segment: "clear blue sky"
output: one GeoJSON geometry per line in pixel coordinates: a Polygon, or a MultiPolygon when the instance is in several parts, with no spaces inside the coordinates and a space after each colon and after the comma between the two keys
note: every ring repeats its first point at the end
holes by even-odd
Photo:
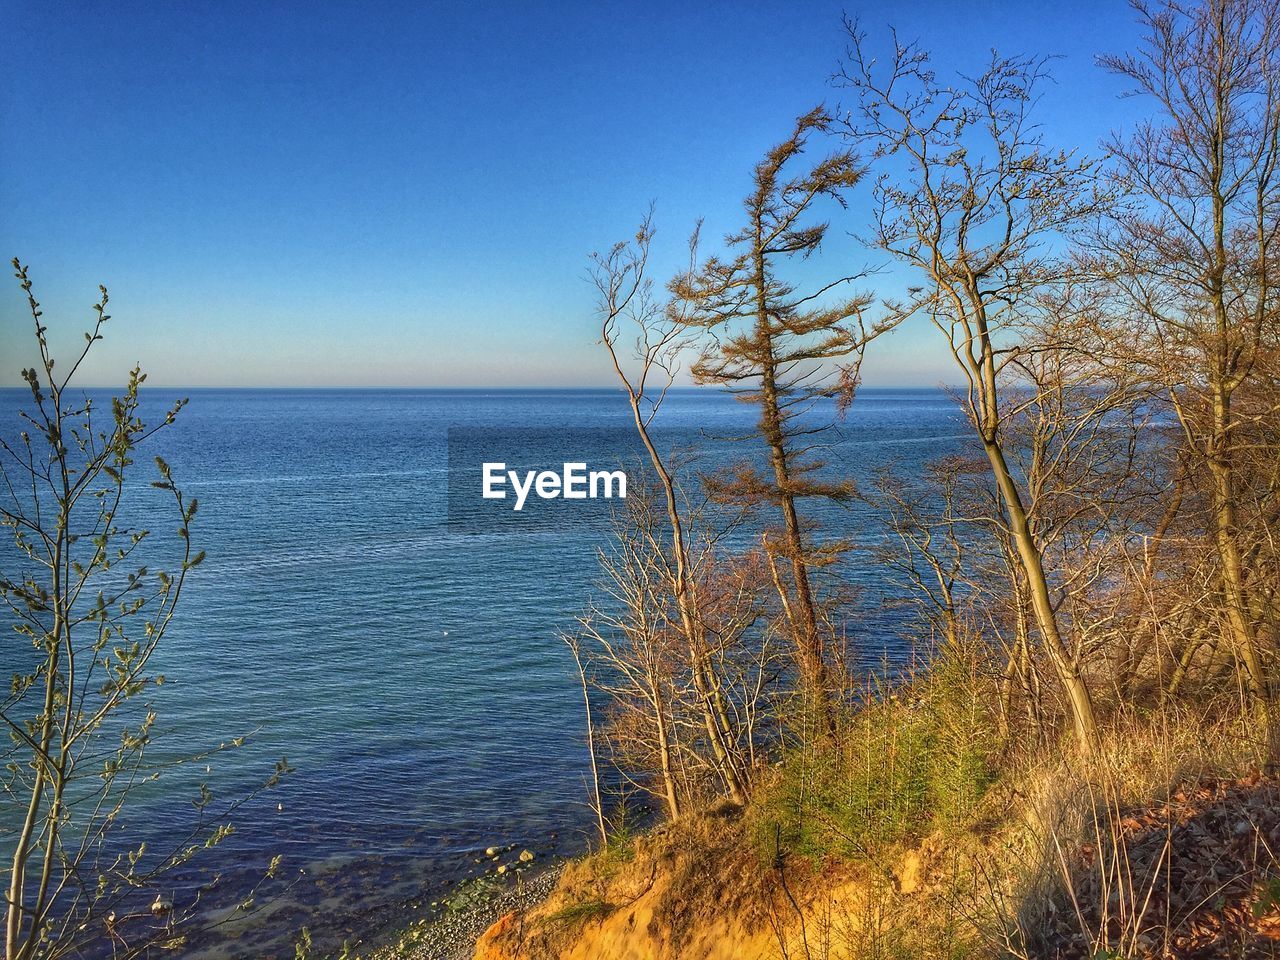
{"type": "MultiPolygon", "coordinates": [[[[10,3],[0,44],[0,249],[29,263],[52,328],[71,347],[80,339],[99,281],[111,288],[114,321],[86,383],[114,383],[135,359],[167,385],[596,385],[610,382],[593,331],[585,254],[629,233],[650,200],[658,202],[659,269],[677,266],[687,230],[701,216],[712,240],[735,226],[751,165],[812,104],[840,99],[826,82],[842,50],[841,10],[859,15],[877,39],[889,22],[935,49],[940,64],[973,71],[990,50],[1062,54],[1042,117],[1054,139],[1091,148],[1126,112],[1118,82],[1092,65],[1095,53],[1130,47],[1138,31],[1124,2],[1022,2],[790,3],[274,3],[10,3]]],[[[948,378],[948,361],[924,326],[898,332],[869,358],[867,383],[931,385],[948,378]]],[[[13,384],[31,357],[19,290],[11,280],[0,296],[0,385],[13,384]]],[[[826,257],[866,259],[836,235],[826,257]]],[[[859,228],[866,220],[857,206],[836,230],[859,228]]]]}

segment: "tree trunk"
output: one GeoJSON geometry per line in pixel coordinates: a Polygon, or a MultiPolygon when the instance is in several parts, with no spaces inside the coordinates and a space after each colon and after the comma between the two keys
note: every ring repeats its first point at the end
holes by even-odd
{"type": "Polygon", "coordinates": [[[791,567],[793,596],[789,607],[796,661],[806,705],[821,728],[829,730],[833,727],[825,658],[808,571],[807,554],[794,497],[790,491],[792,481],[783,431],[782,416],[769,328],[769,313],[766,301],[767,276],[760,246],[763,241],[758,238],[755,266],[756,314],[756,338],[759,345],[768,355],[763,359],[760,391],[762,411],[761,432],[770,450],[770,459],[782,513],[784,541],[791,567]]]}
{"type": "Polygon", "coordinates": [[[1011,534],[1020,565],[1025,576],[1033,614],[1059,680],[1068,698],[1077,739],[1082,753],[1087,756],[1093,752],[1097,741],[1097,725],[1091,697],[1077,662],[1064,643],[1052,603],[1040,548],[1036,542],[1020,495],[998,440],[990,440],[984,437],[983,444],[1005,506],[1011,534]]]}
{"type": "Polygon", "coordinates": [[[663,780],[665,797],[669,818],[674,821],[680,817],[681,809],[676,784],[676,780],[672,758],[671,746],[666,716],[665,699],[662,695],[660,683],[657,677],[651,677],[653,689],[656,731],[658,739],[661,772],[663,780]]]}
{"type": "Polygon", "coordinates": [[[1215,540],[1220,562],[1222,586],[1230,632],[1244,670],[1246,684],[1249,694],[1256,699],[1266,699],[1267,685],[1252,615],[1248,605],[1243,564],[1236,538],[1235,498],[1233,464],[1230,453],[1231,395],[1223,383],[1215,384],[1212,436],[1209,441],[1210,448],[1209,467],[1213,483],[1213,501],[1215,520],[1215,540]]]}
{"type": "Polygon", "coordinates": [[[640,408],[640,399],[628,383],[628,394],[636,428],[662,486],[671,534],[675,584],[675,598],[683,632],[689,649],[692,678],[715,764],[731,799],[739,803],[745,802],[746,779],[738,764],[733,748],[732,729],[719,687],[707,661],[705,635],[694,588],[689,579],[687,548],[672,476],[653,442],[640,408]]]}

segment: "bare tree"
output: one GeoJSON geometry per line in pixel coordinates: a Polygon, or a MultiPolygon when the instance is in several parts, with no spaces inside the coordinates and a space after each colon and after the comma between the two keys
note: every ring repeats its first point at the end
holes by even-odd
{"type": "MultiPolygon", "coordinates": [[[[746,798],[747,776],[732,746],[736,739],[719,681],[709,657],[707,638],[691,563],[677,485],[666,456],[658,449],[651,427],[676,376],[686,331],[653,296],[652,281],[645,275],[653,233],[651,213],[642,223],[633,244],[617,243],[606,254],[593,256],[593,279],[599,293],[601,340],[609,353],[615,373],[626,394],[634,423],[661,490],[670,531],[670,564],[680,625],[689,650],[690,666],[708,740],[728,796],[740,803],[746,798]],[[619,355],[624,325],[635,338],[632,358],[619,355]],[[629,374],[624,363],[632,359],[637,369],[629,374]]],[[[691,262],[696,257],[696,234],[690,245],[691,262]]]]}
{"type": "Polygon", "coordinates": [[[961,483],[964,470],[961,458],[948,458],[928,466],[926,483],[914,485],[903,481],[900,464],[886,464],[876,478],[873,491],[861,494],[886,525],[891,538],[875,552],[876,559],[907,589],[910,601],[920,612],[921,618],[946,645],[954,648],[959,642],[961,607],[963,599],[968,527],[974,524],[962,515],[961,483]]]}
{"type": "Polygon", "coordinates": [[[880,65],[865,50],[865,33],[852,21],[846,23],[849,44],[846,61],[836,80],[856,96],[855,107],[843,119],[843,133],[855,143],[870,146],[881,169],[874,190],[875,219],[869,242],[917,273],[906,298],[885,304],[890,319],[926,315],[943,335],[966,386],[963,404],[988,460],[1040,634],[1068,698],[1080,748],[1090,751],[1097,737],[1093,700],[1082,671],[1081,652],[1061,627],[1044,550],[1028,511],[1027,491],[1010,461],[1004,388],[1016,377],[1015,360],[1048,347],[1035,341],[1035,318],[1042,312],[1045,294],[1066,279],[1065,265],[1050,255],[1049,245],[1097,211],[1093,163],[1047,147],[1031,118],[1037,86],[1046,76],[1045,60],[996,56],[977,77],[940,81],[925,50],[892,37],[892,55],[880,65]]]}
{"type": "MultiPolygon", "coordinates": [[[[1147,35],[1139,53],[1101,58],[1104,65],[1127,80],[1156,107],[1157,117],[1140,124],[1130,137],[1114,136],[1108,144],[1121,182],[1137,201],[1119,210],[1104,241],[1118,292],[1137,345],[1132,358],[1166,389],[1198,471],[1207,475],[1210,493],[1211,538],[1218,556],[1221,593],[1230,634],[1250,692],[1264,698],[1269,687],[1259,632],[1260,618],[1249,597],[1260,586],[1242,505],[1251,499],[1241,459],[1248,458],[1260,421],[1271,425],[1270,460],[1274,463],[1275,394],[1261,390],[1276,343],[1276,241],[1280,218],[1280,9],[1273,0],[1207,0],[1201,3],[1133,4],[1147,35]]],[[[1265,521],[1265,506],[1254,518],[1265,521]]]]}
{"type": "Polygon", "coordinates": [[[655,550],[654,525],[659,521],[654,498],[632,484],[623,512],[616,518],[612,547],[600,553],[602,575],[600,585],[607,602],[593,603],[579,619],[577,636],[569,640],[584,677],[584,685],[602,693],[607,698],[611,727],[609,743],[618,759],[615,766],[625,776],[633,777],[636,771],[657,773],[656,785],[645,778],[632,782],[661,799],[671,820],[681,816],[687,796],[678,767],[677,711],[686,670],[677,635],[668,628],[666,580],[662,573],[663,559],[655,550]]]}
{"type": "Polygon", "coordinates": [[[715,728],[708,729],[706,692],[697,679],[695,665],[714,677],[726,724],[734,736],[722,744],[735,769],[750,770],[761,712],[766,712],[774,675],[771,645],[757,634],[759,584],[750,567],[726,556],[718,541],[736,530],[736,517],[717,527],[696,510],[681,518],[688,551],[690,588],[699,597],[700,648],[691,648],[684,631],[669,553],[669,529],[662,485],[638,480],[631,484],[625,504],[615,516],[610,545],[601,551],[600,597],[588,605],[569,641],[579,664],[590,718],[594,721],[593,702],[604,722],[599,735],[589,727],[590,738],[626,782],[659,799],[672,819],[712,794],[725,795],[724,760],[712,742],[715,728]]]}
{"type": "Polygon", "coordinates": [[[591,804],[602,849],[608,844],[609,837],[605,816],[596,739],[596,726],[593,712],[587,668],[584,659],[579,636],[575,633],[568,633],[562,637],[569,648],[574,659],[578,674],[583,697],[587,739],[587,747],[591,776],[591,804]]]}

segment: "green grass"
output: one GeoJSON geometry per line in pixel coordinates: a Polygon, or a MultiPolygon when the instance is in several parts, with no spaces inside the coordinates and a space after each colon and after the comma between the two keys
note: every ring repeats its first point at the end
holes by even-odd
{"type": "Polygon", "coordinates": [[[992,700],[961,657],[938,659],[921,682],[903,685],[896,693],[884,690],[843,721],[835,738],[820,738],[790,750],[774,781],[756,798],[754,825],[759,852],[771,859],[780,849],[811,858],[865,859],[890,844],[917,839],[931,832],[964,828],[994,778],[995,725],[987,706],[992,700]]]}
{"type": "Polygon", "coordinates": [[[545,922],[551,924],[575,924],[606,916],[616,909],[615,905],[602,900],[590,900],[579,903],[569,905],[547,916],[545,922]]]}

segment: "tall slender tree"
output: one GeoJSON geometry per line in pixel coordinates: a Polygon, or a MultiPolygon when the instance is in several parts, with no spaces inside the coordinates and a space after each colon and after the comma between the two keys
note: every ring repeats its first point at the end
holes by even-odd
{"type": "MultiPolygon", "coordinates": [[[[680,628],[688,649],[693,685],[699,701],[708,744],[728,796],[739,802],[745,799],[747,774],[736,752],[737,737],[711,657],[676,479],[668,460],[671,455],[658,447],[651,427],[675,378],[688,330],[654,299],[652,281],[646,274],[653,231],[651,211],[641,224],[633,243],[617,243],[606,253],[593,256],[592,278],[598,290],[602,340],[627,398],[635,428],[650,461],[662,496],[670,533],[669,572],[680,628]],[[622,345],[634,337],[634,348],[629,357],[622,345]]],[[[691,262],[696,256],[696,233],[690,245],[691,262]]]]}
{"type": "MultiPolygon", "coordinates": [[[[128,815],[140,789],[189,757],[157,758],[154,695],[164,680],[151,661],[173,622],[188,577],[205,557],[190,541],[198,504],[182,492],[167,464],[157,456],[157,487],[167,502],[178,533],[170,571],[142,562],[154,539],[150,531],[128,526],[126,507],[140,493],[134,457],[151,436],[173,423],[186,400],[177,402],[149,425],[143,417],[140,389],[146,378],[136,366],[106,414],[72,382],[109,321],[107,288],[103,287],[82,346],[65,367],[56,367],[46,321],[24,264],[12,261],[33,324],[37,365],[22,371],[30,396],[18,430],[0,435],[0,523],[16,544],[0,573],[0,604],[29,650],[0,703],[0,720],[7,732],[0,800],[0,819],[5,825],[5,862],[0,868],[5,894],[4,960],[83,956],[86,949],[110,943],[113,957],[138,957],[182,945],[185,935],[254,910],[252,894],[223,916],[210,916],[214,882],[181,903],[161,893],[166,877],[233,832],[227,818],[258,791],[218,805],[204,783],[194,799],[195,821],[176,843],[148,844],[131,833],[128,815]]],[[[289,768],[283,759],[266,785],[274,785],[289,768]]],[[[244,744],[241,737],[201,757],[244,744]]],[[[266,879],[276,875],[278,857],[265,869],[266,879]]]]}
{"type": "MultiPolygon", "coordinates": [[[[1242,462],[1258,444],[1258,422],[1275,423],[1274,395],[1258,397],[1277,344],[1276,289],[1280,196],[1280,6],[1273,0],[1204,0],[1198,3],[1133,4],[1147,35],[1137,53],[1103,57],[1101,63],[1128,80],[1155,108],[1157,116],[1140,124],[1131,136],[1114,136],[1108,144],[1122,185],[1137,201],[1118,210],[1104,243],[1125,316],[1136,333],[1133,359],[1167,390],[1198,474],[1207,478],[1210,508],[1209,538],[1216,549],[1225,618],[1248,691],[1261,699],[1270,688],[1258,624],[1264,620],[1251,606],[1250,595],[1259,585],[1244,520],[1249,493],[1242,462]]],[[[1277,449],[1273,436],[1269,446],[1272,463],[1277,449]]]]}
{"type": "Polygon", "coordinates": [[[1066,231],[1082,226],[1098,210],[1094,163],[1047,147],[1031,116],[1038,85],[1047,77],[1044,59],[993,57],[986,69],[973,78],[938,79],[927,51],[892,36],[893,54],[880,64],[867,52],[865,33],[849,20],[847,60],[836,79],[856,97],[854,108],[843,118],[843,132],[856,144],[870,146],[881,169],[874,192],[875,217],[869,242],[912,270],[917,278],[904,299],[886,304],[890,317],[927,316],[944,337],[966,387],[963,402],[989,465],[1040,634],[1068,699],[1079,743],[1087,753],[1096,740],[1095,710],[1082,670],[1082,651],[1063,630],[1042,543],[1029,510],[1027,491],[1009,456],[1007,429],[1010,418],[1005,389],[1022,355],[1056,347],[1036,340],[1034,318],[1042,311],[1044,296],[1066,280],[1065,266],[1048,249],[1066,231]]]}
{"type": "Polygon", "coordinates": [[[754,171],[752,189],[745,200],[746,224],[725,239],[729,251],[676,278],[671,285],[679,323],[712,331],[711,341],[692,369],[697,381],[726,387],[759,408],[758,434],[769,451],[767,470],[744,464],[717,482],[717,492],[725,497],[773,504],[780,511],[781,527],[765,539],[794,653],[798,676],[808,701],[828,721],[829,657],[813,581],[813,569],[834,561],[844,544],[817,542],[802,518],[801,503],[808,498],[844,500],[852,494],[849,484],[820,476],[823,462],[814,452],[813,436],[830,423],[818,402],[831,399],[841,414],[853,400],[864,346],[886,328],[863,323],[867,297],[837,293],[856,276],[839,276],[805,293],[781,277],[781,268],[790,261],[810,257],[823,243],[829,224],[809,221],[814,204],[825,197],[843,206],[846,191],[861,180],[864,172],[852,150],[840,150],[806,167],[802,159],[810,138],[828,133],[834,120],[822,106],[800,117],[790,137],[769,151],[754,171]]]}

